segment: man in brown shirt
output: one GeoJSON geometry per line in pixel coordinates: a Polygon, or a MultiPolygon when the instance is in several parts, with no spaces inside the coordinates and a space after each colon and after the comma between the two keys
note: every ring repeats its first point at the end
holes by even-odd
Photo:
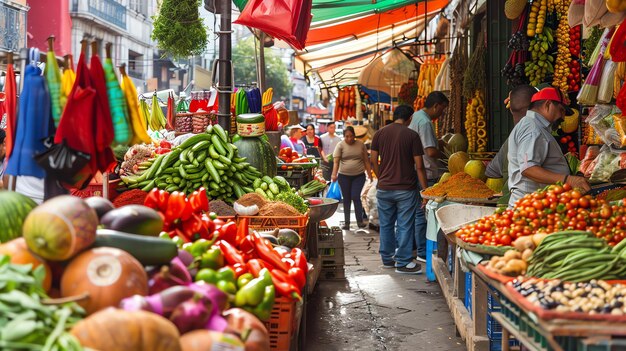
{"type": "Polygon", "coordinates": [[[394,111],[394,122],[384,127],[375,133],[372,143],[370,159],[375,173],[378,178],[377,193],[377,205],[379,213],[380,231],[380,244],[379,251],[385,268],[395,268],[396,273],[417,274],[422,272],[421,265],[413,260],[414,232],[415,209],[418,205],[418,180],[422,188],[427,188],[427,178],[422,157],[424,153],[418,133],[408,128],[414,110],[409,105],[400,105],[394,111]]]}

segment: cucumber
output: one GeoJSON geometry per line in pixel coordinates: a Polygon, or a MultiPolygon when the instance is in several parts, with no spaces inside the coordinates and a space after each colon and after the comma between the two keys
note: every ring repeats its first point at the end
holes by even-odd
{"type": "Polygon", "coordinates": [[[214,159],[218,159],[220,155],[216,152],[215,147],[211,144],[208,149],[208,153],[210,157],[214,159]]]}
{"type": "Polygon", "coordinates": [[[268,185],[270,184],[274,184],[274,182],[271,177],[270,177],[266,175],[262,177],[262,180],[268,184],[268,185]]]}
{"type": "Polygon", "coordinates": [[[109,229],[98,229],[94,245],[94,247],[112,247],[120,249],[129,253],[141,263],[145,266],[156,265],[161,265],[168,264],[178,253],[178,249],[175,243],[169,240],[155,237],[131,234],[109,229]]]}
{"type": "Polygon", "coordinates": [[[211,140],[211,136],[210,135],[205,133],[201,133],[193,136],[185,140],[179,147],[181,149],[186,149],[193,146],[202,141],[207,141],[211,140]]]}
{"type": "Polygon", "coordinates": [[[260,188],[264,191],[268,190],[269,187],[267,183],[263,182],[262,182],[260,186],[260,188]]]}
{"type": "Polygon", "coordinates": [[[214,146],[216,151],[221,155],[225,156],[227,155],[227,151],[226,151],[222,142],[218,136],[214,134],[211,138],[212,145],[214,146]]]}
{"type": "Polygon", "coordinates": [[[257,179],[254,179],[253,183],[253,187],[256,188],[260,187],[260,186],[262,182],[263,181],[259,178],[255,178],[257,179]]]}
{"type": "Polygon", "coordinates": [[[214,167],[219,170],[226,170],[228,167],[221,162],[217,160],[213,160],[212,162],[214,167]]]}
{"type": "Polygon", "coordinates": [[[218,160],[224,164],[226,165],[230,165],[232,161],[227,157],[225,156],[219,155],[218,160]]]}
{"type": "Polygon", "coordinates": [[[275,176],[273,179],[274,183],[275,183],[280,187],[289,187],[289,185],[287,181],[284,177],[280,176],[275,176]]]}
{"type": "Polygon", "coordinates": [[[195,152],[199,150],[202,150],[208,147],[209,145],[209,141],[207,140],[203,140],[196,144],[191,148],[192,152],[195,152]]]}
{"type": "Polygon", "coordinates": [[[212,163],[210,159],[206,159],[208,160],[205,160],[205,166],[211,177],[215,182],[216,183],[221,183],[221,179],[219,174],[218,172],[212,163]]]}
{"type": "Polygon", "coordinates": [[[218,124],[214,124],[216,125],[213,125],[213,129],[214,135],[217,134],[221,140],[225,143],[228,143],[228,139],[226,131],[218,124]]]}
{"type": "Polygon", "coordinates": [[[271,184],[269,184],[269,189],[274,195],[278,195],[280,190],[279,189],[278,185],[277,185],[273,183],[271,184]]]}
{"type": "Polygon", "coordinates": [[[261,195],[265,198],[269,198],[268,197],[264,190],[260,188],[256,188],[254,191],[260,195],[261,195]]]}

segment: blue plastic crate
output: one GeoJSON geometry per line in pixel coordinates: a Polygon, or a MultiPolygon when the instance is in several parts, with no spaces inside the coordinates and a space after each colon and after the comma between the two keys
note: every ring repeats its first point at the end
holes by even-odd
{"type": "Polygon", "coordinates": [[[487,313],[487,335],[490,340],[501,340],[502,334],[502,325],[494,319],[491,315],[491,313],[487,313]]]}
{"type": "MultiPolygon", "coordinates": [[[[490,346],[489,350],[492,351],[501,351],[502,349],[501,339],[495,339],[489,341],[490,346]]],[[[514,347],[519,346],[520,342],[516,339],[512,338],[510,339],[509,340],[509,346],[514,347]]]]}
{"type": "Polygon", "coordinates": [[[494,297],[493,292],[492,292],[488,294],[487,301],[488,311],[491,312],[499,312],[501,309],[501,307],[497,299],[494,297]]]}
{"type": "Polygon", "coordinates": [[[465,287],[464,300],[464,304],[469,313],[470,317],[472,316],[472,272],[466,272],[465,275],[465,287]]]}

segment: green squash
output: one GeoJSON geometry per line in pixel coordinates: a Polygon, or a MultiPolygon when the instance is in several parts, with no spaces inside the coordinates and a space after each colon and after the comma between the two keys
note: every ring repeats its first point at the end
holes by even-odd
{"type": "Polygon", "coordinates": [[[250,137],[246,138],[242,138],[234,142],[234,144],[238,149],[239,156],[246,157],[248,162],[264,175],[271,177],[276,176],[277,170],[277,164],[275,154],[270,144],[265,140],[259,137],[250,137]]]}
{"type": "Polygon", "coordinates": [[[9,191],[0,191],[0,243],[6,242],[18,237],[22,236],[22,228],[24,220],[33,208],[34,208],[38,205],[30,198],[18,193],[9,191]]]}

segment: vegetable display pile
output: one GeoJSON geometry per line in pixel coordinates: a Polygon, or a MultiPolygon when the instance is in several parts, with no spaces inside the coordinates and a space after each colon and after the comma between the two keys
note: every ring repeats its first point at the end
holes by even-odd
{"type": "Polygon", "coordinates": [[[0,255],[0,349],[40,350],[79,351],[84,349],[80,344],[67,330],[82,317],[84,311],[74,303],[67,303],[59,305],[45,305],[41,302],[47,298],[42,286],[43,281],[46,274],[42,265],[33,270],[30,265],[21,265],[9,263],[10,257],[0,255]]]}
{"type": "Polygon", "coordinates": [[[479,179],[474,178],[464,172],[460,172],[453,175],[449,178],[432,187],[428,188],[423,191],[423,195],[434,196],[446,196],[452,198],[488,198],[494,195],[494,191],[489,188],[486,184],[479,179]]]}
{"type": "Polygon", "coordinates": [[[461,240],[471,243],[478,243],[486,245],[503,246],[509,245],[517,238],[521,236],[528,236],[535,233],[551,233],[564,230],[586,230],[605,240],[611,247],[622,241],[626,234],[626,208],[600,200],[594,198],[590,195],[584,195],[567,184],[563,185],[556,184],[526,195],[516,203],[513,209],[508,209],[480,219],[475,223],[465,226],[458,231],[457,235],[461,240]]]}
{"type": "Polygon", "coordinates": [[[198,134],[189,138],[170,152],[157,157],[147,162],[152,162],[150,166],[140,174],[122,177],[123,182],[131,188],[140,188],[145,191],[149,191],[155,188],[163,189],[168,192],[179,191],[189,194],[202,186],[209,190],[208,195],[213,199],[220,199],[231,202],[242,195],[254,191],[250,186],[254,180],[260,177],[261,173],[249,164],[244,157],[239,157],[237,147],[229,142],[226,132],[217,124],[207,128],[207,133],[198,134]]]}
{"type": "Polygon", "coordinates": [[[612,285],[605,281],[592,279],[588,282],[571,283],[554,280],[546,281],[532,278],[525,281],[517,280],[511,283],[513,287],[531,302],[536,305],[548,310],[554,310],[558,312],[575,312],[593,314],[609,314],[619,316],[626,315],[626,286],[619,284],[612,285]]]}
{"type": "Polygon", "coordinates": [[[466,109],[466,117],[465,126],[468,142],[468,152],[485,152],[487,143],[486,118],[486,110],[484,102],[484,98],[482,92],[478,90],[475,90],[473,98],[469,99],[466,109]]]}
{"type": "Polygon", "coordinates": [[[545,238],[533,253],[528,260],[529,265],[526,274],[535,277],[551,279],[559,279],[572,282],[587,281],[591,279],[602,279],[606,280],[623,279],[626,275],[626,258],[625,241],[611,248],[607,244],[605,240],[596,237],[588,232],[566,231],[549,235],[545,238]]]}
{"type": "Polygon", "coordinates": [[[549,52],[550,48],[554,42],[554,38],[552,34],[552,28],[547,27],[531,39],[530,46],[531,58],[532,59],[526,62],[525,72],[531,86],[536,86],[545,80],[548,74],[554,73],[554,69],[553,64],[554,60],[554,56],[550,55],[549,52]]]}

